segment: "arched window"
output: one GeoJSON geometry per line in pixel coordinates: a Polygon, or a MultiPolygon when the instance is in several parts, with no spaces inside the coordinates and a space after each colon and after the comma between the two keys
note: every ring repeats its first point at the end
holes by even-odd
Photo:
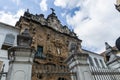
{"type": "Polygon", "coordinates": [[[4,42],[2,46],[3,47],[1,48],[6,50],[14,45],[15,36],[12,34],[7,34],[5,38],[4,42]]]}
{"type": "Polygon", "coordinates": [[[102,66],[102,68],[105,68],[103,61],[100,59],[100,62],[102,66]]]}
{"type": "Polygon", "coordinates": [[[11,45],[15,44],[14,43],[15,37],[13,34],[7,34],[5,38],[4,44],[11,45]]]}
{"type": "Polygon", "coordinates": [[[95,57],[94,59],[96,64],[99,69],[100,67],[100,66],[98,61],[95,57]]]}
{"type": "Polygon", "coordinates": [[[92,59],[89,55],[89,62],[91,66],[94,66],[94,64],[92,59]]]}

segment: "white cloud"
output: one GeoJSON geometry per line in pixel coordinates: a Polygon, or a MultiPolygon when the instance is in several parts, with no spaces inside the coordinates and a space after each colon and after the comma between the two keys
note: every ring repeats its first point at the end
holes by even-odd
{"type": "Polygon", "coordinates": [[[63,8],[67,8],[71,9],[71,8],[79,6],[81,3],[81,1],[79,0],[63,0],[65,1],[61,0],[55,0],[54,3],[55,6],[59,6],[63,8]]]}
{"type": "Polygon", "coordinates": [[[22,16],[25,10],[21,9],[19,10],[18,10],[16,14],[13,14],[9,12],[1,11],[0,12],[0,22],[1,22],[12,25],[14,26],[17,20],[18,21],[20,17],[21,16],[22,16]]]}
{"type": "Polygon", "coordinates": [[[40,5],[41,10],[43,11],[47,11],[47,0],[41,0],[40,5]]]}
{"type": "Polygon", "coordinates": [[[12,0],[12,2],[16,3],[16,5],[19,5],[21,0],[12,0]]]}
{"type": "Polygon", "coordinates": [[[68,2],[68,0],[63,0],[65,1],[61,0],[55,0],[54,3],[56,6],[61,6],[59,7],[65,8],[68,2]]]}
{"type": "MultiPolygon", "coordinates": [[[[80,1],[75,3],[74,0],[71,0],[71,2],[63,2],[64,5],[61,4],[63,3],[59,1],[61,0],[55,0],[55,5],[59,6],[63,8],[69,9],[70,7],[66,7],[71,4],[68,3],[73,3],[74,3],[73,7],[74,6],[75,8],[76,6],[75,4],[76,4],[81,8],[80,10],[75,12],[75,15],[71,17],[70,14],[66,14],[66,18],[67,22],[69,25],[74,27],[74,31],[76,32],[79,37],[79,38],[83,40],[82,45],[83,46],[88,49],[90,49],[94,51],[99,52],[104,51],[105,46],[104,43],[105,42],[107,41],[109,43],[113,46],[115,45],[115,41],[120,35],[120,17],[120,13],[115,9],[114,2],[115,4],[116,0],[77,0],[80,1]]],[[[73,8],[72,6],[71,7],[72,8],[73,8]]]]}

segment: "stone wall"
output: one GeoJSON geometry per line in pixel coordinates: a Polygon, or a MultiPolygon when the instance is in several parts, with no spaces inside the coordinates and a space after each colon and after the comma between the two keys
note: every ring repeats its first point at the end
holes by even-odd
{"type": "Polygon", "coordinates": [[[56,56],[62,56],[67,57],[69,52],[70,47],[72,43],[78,45],[80,48],[81,46],[81,40],[79,39],[78,38],[75,34],[75,33],[71,31],[66,27],[63,28],[62,24],[61,26],[59,26],[58,30],[55,29],[56,26],[51,26],[55,24],[53,23],[52,22],[48,20],[51,24],[52,25],[48,24],[47,25],[47,19],[48,19],[51,18],[52,18],[56,21],[56,25],[60,25],[57,21],[59,20],[56,18],[54,19],[54,17],[56,17],[58,16],[53,15],[53,13],[47,16],[49,17],[46,19],[44,17],[43,19],[44,16],[42,14],[38,15],[40,16],[36,15],[33,15],[29,13],[24,12],[26,13],[24,14],[28,14],[23,16],[22,16],[18,22],[17,21],[16,27],[20,28],[21,29],[21,33],[25,28],[28,28],[30,31],[30,33],[33,38],[33,43],[32,45],[36,50],[38,45],[41,46],[43,46],[44,50],[43,53],[46,53],[44,54],[48,53],[52,54],[56,56]],[[45,20],[45,24],[46,25],[42,24],[45,19],[46,21],[45,20]],[[41,15],[43,16],[42,18],[43,18],[42,22],[41,20],[41,15]],[[64,32],[61,32],[60,28],[64,30],[61,30],[64,32]],[[61,51],[59,52],[58,53],[58,48],[61,51]],[[30,15],[30,17],[28,16],[26,15],[30,15]],[[40,17],[40,21],[39,19],[40,17]],[[65,31],[66,29],[67,31],[65,31]],[[68,31],[68,33],[66,32],[68,31]],[[33,18],[34,17],[36,18],[33,18]]]}
{"type": "MultiPolygon", "coordinates": [[[[30,13],[27,11],[26,13],[25,11],[24,17],[23,15],[17,23],[16,22],[16,27],[20,29],[22,33],[25,28],[29,29],[30,33],[30,34],[32,37],[33,38],[31,47],[33,47],[36,51],[38,46],[42,46],[43,48],[43,54],[44,54],[46,58],[44,59],[35,58],[34,60],[33,69],[32,74],[33,72],[33,80],[37,80],[41,75],[39,71],[42,69],[40,68],[38,69],[34,67],[37,65],[35,64],[39,65],[41,64],[45,66],[45,65],[50,64],[50,66],[54,66],[52,65],[58,66],[62,66],[67,67],[67,66],[64,62],[64,61],[68,56],[71,52],[76,51],[80,51],[81,47],[81,40],[79,39],[78,38],[74,32],[67,28],[69,27],[65,26],[62,26],[62,25],[58,19],[55,13],[53,12],[45,19],[43,14],[38,15],[34,15],[30,13]],[[35,73],[37,74],[34,74],[35,73]]],[[[46,80],[59,80],[60,76],[63,78],[63,77],[68,80],[70,80],[69,70],[68,72],[67,70],[67,74],[62,75],[64,76],[59,75],[61,74],[57,75],[60,71],[57,71],[56,74],[55,73],[53,77],[52,73],[48,73],[51,75],[45,77],[45,75],[49,75],[47,73],[45,74],[43,79],[46,80]]],[[[60,68],[61,70],[61,72],[63,68],[60,68]]],[[[60,73],[65,73],[63,70],[63,72],[60,73]]]]}

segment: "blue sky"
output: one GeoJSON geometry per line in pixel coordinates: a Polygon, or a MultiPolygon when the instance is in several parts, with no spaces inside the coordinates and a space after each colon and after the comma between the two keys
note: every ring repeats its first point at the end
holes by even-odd
{"type": "Polygon", "coordinates": [[[115,40],[120,36],[120,26],[119,28],[120,22],[120,13],[115,9],[114,5],[116,2],[116,0],[0,0],[0,22],[3,22],[11,25],[15,25],[16,21],[18,21],[20,16],[22,16],[25,10],[29,9],[30,12],[34,14],[41,14],[41,13],[45,15],[46,18],[51,12],[50,8],[54,8],[55,10],[55,12],[58,17],[63,25],[67,25],[70,29],[74,29],[80,39],[83,40],[82,45],[82,47],[88,50],[89,50],[100,53],[105,50],[105,46],[104,43],[107,42],[112,46],[116,45],[115,44],[115,40]]]}

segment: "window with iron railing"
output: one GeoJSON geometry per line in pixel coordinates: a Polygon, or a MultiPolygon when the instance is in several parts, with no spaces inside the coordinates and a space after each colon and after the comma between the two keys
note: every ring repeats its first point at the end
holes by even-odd
{"type": "Polygon", "coordinates": [[[37,49],[37,51],[35,55],[35,58],[45,59],[46,57],[44,53],[43,55],[43,46],[38,46],[37,49]]]}

